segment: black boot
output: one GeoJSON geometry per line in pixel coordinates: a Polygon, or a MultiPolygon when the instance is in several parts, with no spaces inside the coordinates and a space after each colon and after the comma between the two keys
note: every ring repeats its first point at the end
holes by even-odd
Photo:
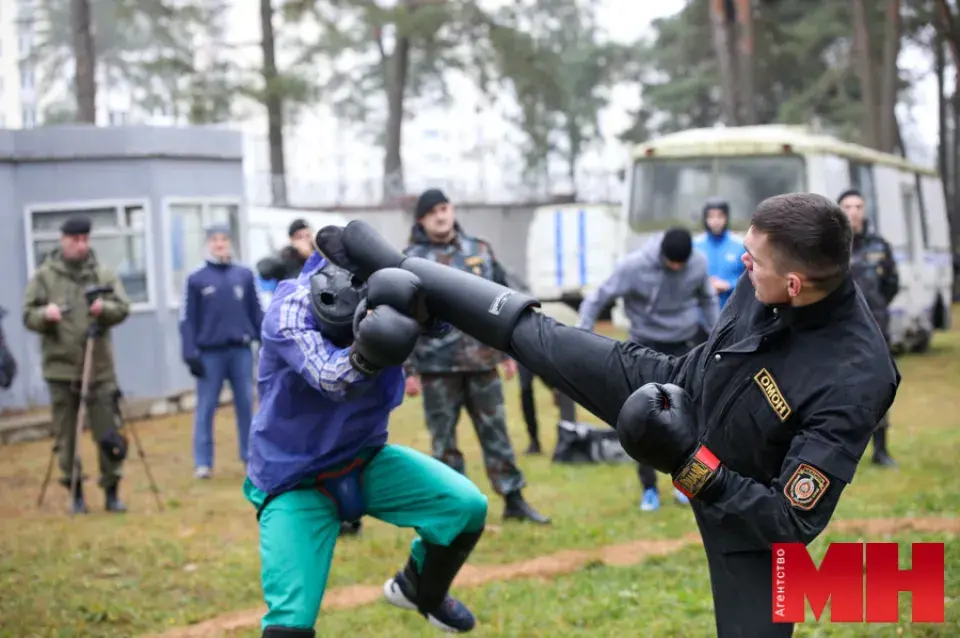
{"type": "Polygon", "coordinates": [[[118,497],[118,485],[114,485],[105,489],[105,508],[107,512],[121,513],[126,512],[127,508],[123,502],[118,497]]]}
{"type": "Polygon", "coordinates": [[[887,448],[887,427],[878,427],[873,434],[873,443],[874,451],[872,461],[873,464],[883,467],[895,467],[897,464],[893,458],[889,455],[887,448]]]}
{"type": "Polygon", "coordinates": [[[532,439],[525,453],[528,455],[538,455],[542,454],[541,446],[539,441],[535,439],[532,439]]]}
{"type": "Polygon", "coordinates": [[[406,566],[384,585],[384,595],[389,603],[402,608],[416,610],[434,626],[451,633],[466,633],[474,628],[476,621],[471,611],[461,602],[449,595],[449,589],[455,577],[466,561],[482,534],[483,529],[477,532],[460,534],[448,547],[424,542],[425,552],[422,569],[418,570],[411,556],[406,566]]]}
{"type": "Polygon", "coordinates": [[[268,626],[263,631],[262,638],[315,638],[316,634],[314,629],[291,628],[276,626],[268,626]]]}
{"type": "MultiPolygon", "coordinates": [[[[72,509],[72,513],[77,514],[87,514],[88,512],[83,493],[82,480],[78,480],[73,493],[72,509]]],[[[67,486],[69,490],[69,484],[67,486]]]]}
{"type": "Polygon", "coordinates": [[[341,522],[339,537],[352,536],[359,536],[362,530],[362,522],[360,519],[355,521],[345,521],[341,522]]]}
{"type": "Polygon", "coordinates": [[[520,490],[518,490],[505,496],[505,506],[503,514],[504,521],[511,519],[522,520],[527,520],[539,524],[550,524],[550,519],[538,512],[524,500],[520,490]]]}

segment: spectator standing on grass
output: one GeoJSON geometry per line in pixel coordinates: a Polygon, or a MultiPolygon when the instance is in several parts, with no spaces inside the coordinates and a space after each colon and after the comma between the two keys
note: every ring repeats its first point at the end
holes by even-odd
{"type": "Polygon", "coordinates": [[[231,233],[226,225],[216,224],[206,230],[207,257],[204,264],[190,274],[186,282],[180,320],[183,359],[196,379],[197,403],[195,417],[193,447],[196,479],[211,479],[214,459],[213,421],[224,381],[229,381],[235,408],[240,460],[247,464],[247,442],[252,418],[253,368],[252,341],[259,341],[263,316],[252,269],[233,263],[231,256],[231,233]]]}
{"type": "MultiPolygon", "coordinates": [[[[629,337],[631,341],[664,354],[678,356],[686,354],[704,340],[704,335],[712,329],[720,313],[716,290],[709,275],[707,259],[700,251],[693,251],[691,232],[682,228],[673,228],[649,240],[644,246],[628,255],[602,285],[586,296],[580,306],[578,327],[592,331],[600,310],[618,298],[623,298],[626,313],[630,324],[629,337]]],[[[642,488],[640,511],[653,511],[661,507],[656,472],[651,466],[639,463],[638,472],[642,488]]],[[[674,487],[675,499],[682,504],[688,503],[688,499],[674,487]]]]}
{"type": "Polygon", "coordinates": [[[745,269],[742,258],[745,251],[742,238],[730,232],[729,227],[730,210],[728,202],[717,198],[711,198],[703,206],[703,217],[705,232],[697,236],[694,246],[706,256],[711,285],[717,293],[719,305],[722,309],[745,269]]]}
{"type": "MultiPolygon", "coordinates": [[[[422,337],[406,364],[406,393],[414,397],[422,392],[426,422],[431,435],[433,456],[465,475],[465,459],[457,444],[456,428],[461,411],[465,407],[471,417],[482,448],[486,472],[493,488],[505,501],[503,519],[548,524],[550,519],[536,511],[522,496],[525,479],[517,464],[507,428],[503,392],[498,366],[502,366],[508,381],[516,373],[516,363],[502,353],[457,330],[451,330],[447,335],[435,338],[422,337]]],[[[456,220],[453,205],[440,189],[431,189],[422,193],[417,202],[410,243],[405,252],[408,256],[428,259],[500,283],[505,283],[505,274],[488,243],[465,233],[456,220]]]]}
{"type": "MultiPolygon", "coordinates": [[[[866,214],[866,203],[860,192],[851,188],[839,196],[838,203],[850,222],[853,232],[853,240],[851,258],[851,272],[888,344],[890,340],[889,331],[889,305],[899,292],[899,277],[896,263],[889,243],[879,235],[870,231],[866,214]]],[[[890,426],[889,415],[884,414],[872,436],[873,450],[872,463],[881,467],[892,467],[896,465],[887,448],[887,434],[890,426]]]]}

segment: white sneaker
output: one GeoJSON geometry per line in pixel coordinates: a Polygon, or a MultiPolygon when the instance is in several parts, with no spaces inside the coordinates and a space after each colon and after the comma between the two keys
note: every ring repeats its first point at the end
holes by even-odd
{"type": "Polygon", "coordinates": [[[210,479],[212,476],[212,471],[210,467],[204,466],[200,466],[195,469],[194,476],[195,479],[210,479]]]}

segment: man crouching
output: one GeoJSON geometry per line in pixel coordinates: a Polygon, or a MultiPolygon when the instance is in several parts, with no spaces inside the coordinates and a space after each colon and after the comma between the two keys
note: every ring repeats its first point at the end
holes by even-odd
{"type": "Polygon", "coordinates": [[[447,595],[451,583],[480,538],[485,524],[488,500],[471,481],[439,461],[407,447],[387,443],[388,414],[402,402],[405,381],[402,364],[412,352],[423,329],[413,317],[423,305],[418,277],[398,269],[382,270],[364,283],[314,252],[298,278],[280,282],[264,318],[258,375],[259,411],[252,424],[245,496],[256,507],[260,530],[261,579],[268,610],[261,623],[264,638],[312,637],[342,521],[354,521],[366,514],[397,526],[418,529],[406,566],[383,585],[386,601],[401,608],[418,610],[432,625],[453,633],[473,630],[475,618],[465,605],[447,595]]]}

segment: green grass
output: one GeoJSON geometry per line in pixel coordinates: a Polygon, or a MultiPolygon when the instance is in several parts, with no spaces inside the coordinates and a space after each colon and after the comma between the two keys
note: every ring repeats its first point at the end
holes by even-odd
{"type": "MultiPolygon", "coordinates": [[[[92,514],[72,519],[65,515],[66,493],[59,485],[50,485],[42,512],[34,506],[51,447],[49,441],[0,447],[0,636],[131,636],[194,623],[228,612],[261,606],[255,511],[243,498],[231,411],[223,409],[217,418],[217,474],[211,482],[192,480],[191,419],[185,415],[136,424],[168,509],[159,514],[139,458],[128,459],[123,493],[132,511],[121,517],[102,514],[102,496],[92,480],[86,483],[92,514]]],[[[557,635],[711,635],[713,623],[706,564],[698,547],[631,567],[593,567],[555,580],[496,583],[461,592],[482,620],[478,635],[516,636],[557,635]]],[[[487,483],[473,429],[465,414],[459,423],[469,476],[492,498],[487,532],[471,559],[473,565],[514,562],[566,549],[585,549],[637,539],[675,538],[696,530],[689,510],[668,500],[655,515],[638,513],[639,486],[634,466],[568,467],[551,465],[548,457],[522,457],[527,440],[521,415],[517,382],[506,384],[508,421],[519,462],[527,478],[526,498],[554,519],[553,526],[500,525],[501,503],[487,483]]],[[[841,503],[835,518],[931,516],[956,516],[960,508],[955,469],[960,442],[960,331],[938,335],[929,354],[898,359],[904,379],[892,415],[891,450],[902,465],[898,471],[876,470],[865,461],[841,503]]],[[[362,583],[377,586],[404,562],[412,533],[369,520],[362,538],[339,542],[329,587],[362,583]]],[[[427,631],[418,617],[377,604],[355,610],[324,613],[318,626],[327,635],[415,636],[427,631]]],[[[420,399],[412,399],[396,410],[391,422],[392,441],[423,450],[429,448],[420,399]]],[[[536,389],[544,448],[552,451],[557,410],[548,391],[540,384],[536,389]]],[[[897,635],[895,627],[846,627],[822,623],[805,628],[803,635],[897,635]]],[[[956,600],[959,559],[954,539],[948,554],[948,595],[956,600]]],[[[955,635],[959,612],[954,601],[948,611],[954,630],[938,625],[925,634],[904,625],[904,635],[955,635]]],[[[94,448],[87,438],[83,450],[86,472],[95,474],[94,448]]]]}

